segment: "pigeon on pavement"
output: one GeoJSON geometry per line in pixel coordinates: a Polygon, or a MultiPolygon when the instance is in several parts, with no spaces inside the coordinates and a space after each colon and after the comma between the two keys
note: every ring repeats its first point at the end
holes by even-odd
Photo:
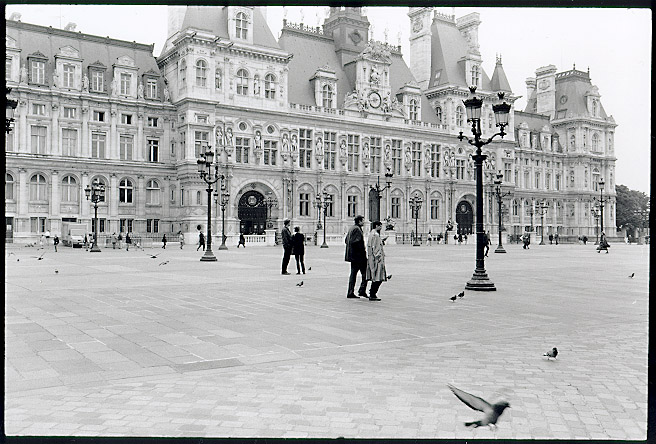
{"type": "Polygon", "coordinates": [[[55,274],[58,274],[59,272],[56,268],[55,270],[55,274]]]}
{"type": "Polygon", "coordinates": [[[457,296],[460,298],[463,298],[465,294],[465,292],[464,291],[460,292],[457,296]]]}
{"type": "Polygon", "coordinates": [[[162,253],[159,253],[154,255],[150,253],[146,253],[151,257],[149,258],[157,258],[157,256],[158,256],[162,253]]]}
{"type": "Polygon", "coordinates": [[[455,295],[449,298],[452,302],[455,302],[457,297],[457,295],[455,295]]]}
{"type": "Polygon", "coordinates": [[[37,259],[38,260],[43,260],[43,256],[44,256],[46,252],[44,251],[39,257],[35,256],[32,256],[32,257],[37,259]]]}
{"type": "Polygon", "coordinates": [[[159,263],[159,266],[165,265],[169,263],[168,259],[167,261],[166,261],[159,263]]]}
{"type": "Polygon", "coordinates": [[[543,354],[544,357],[545,355],[548,359],[552,358],[556,359],[557,355],[558,355],[558,351],[556,347],[553,348],[553,349],[543,354]]]}
{"type": "Polygon", "coordinates": [[[633,273],[627,277],[632,278],[633,278],[635,274],[636,273],[633,273]]]}
{"type": "Polygon", "coordinates": [[[298,286],[300,287],[303,286],[304,282],[305,281],[301,281],[295,285],[298,286]]]}
{"type": "Polygon", "coordinates": [[[463,391],[449,384],[447,384],[450,389],[464,404],[473,409],[485,413],[485,415],[481,420],[463,423],[468,427],[471,426],[478,427],[487,425],[489,426],[496,425],[498,419],[505,409],[510,407],[509,403],[505,401],[501,401],[495,404],[491,404],[483,399],[463,391]]]}
{"type": "Polygon", "coordinates": [[[308,271],[311,271],[311,267],[308,267],[308,271]]]}
{"type": "Polygon", "coordinates": [[[387,275],[386,278],[388,280],[390,280],[392,277],[391,273],[390,275],[387,275]]]}

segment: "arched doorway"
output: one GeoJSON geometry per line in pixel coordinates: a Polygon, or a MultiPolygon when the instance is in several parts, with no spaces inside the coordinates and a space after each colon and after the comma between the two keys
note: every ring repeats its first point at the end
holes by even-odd
{"type": "Polygon", "coordinates": [[[263,234],[266,226],[267,207],[264,204],[264,196],[258,191],[251,190],[243,194],[239,200],[238,207],[238,216],[240,220],[240,232],[246,235],[253,234],[263,234]]]}
{"type": "Polygon", "coordinates": [[[459,234],[469,234],[473,233],[473,210],[471,204],[468,202],[463,200],[457,204],[456,212],[457,232],[459,234]]]}

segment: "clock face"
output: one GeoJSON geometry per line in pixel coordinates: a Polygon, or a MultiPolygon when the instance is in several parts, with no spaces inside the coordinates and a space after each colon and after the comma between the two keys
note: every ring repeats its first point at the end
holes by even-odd
{"type": "Polygon", "coordinates": [[[373,108],[377,108],[379,107],[381,103],[381,99],[380,95],[376,92],[375,91],[370,93],[368,97],[369,101],[369,105],[373,108]]]}
{"type": "Polygon", "coordinates": [[[564,95],[560,97],[560,102],[561,104],[565,104],[566,103],[568,99],[566,95],[564,95]]]}
{"type": "Polygon", "coordinates": [[[254,196],[252,195],[248,197],[248,199],[247,203],[251,206],[255,206],[257,203],[257,198],[254,196]]]}
{"type": "Polygon", "coordinates": [[[547,80],[543,80],[538,84],[539,88],[543,90],[548,88],[550,86],[550,82],[547,80]]]}

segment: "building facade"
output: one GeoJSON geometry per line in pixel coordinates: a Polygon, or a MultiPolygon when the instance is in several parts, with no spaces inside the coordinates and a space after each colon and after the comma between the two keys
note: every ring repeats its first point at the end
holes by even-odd
{"type": "MultiPolygon", "coordinates": [[[[484,72],[478,42],[478,13],[459,18],[438,14],[430,8],[410,8],[412,66],[407,66],[398,47],[369,39],[369,22],[358,7],[334,7],[320,28],[285,22],[277,40],[267,25],[262,7],[170,6],[167,39],[160,57],[154,57],[150,46],[7,20],[7,84],[19,103],[15,127],[6,140],[6,201],[7,237],[27,242],[46,230],[57,233],[63,221],[91,222],[94,207],[85,199],[84,188],[97,179],[108,187],[107,198],[99,206],[100,231],[104,233],[127,231],[153,236],[181,231],[192,241],[207,222],[207,185],[199,178],[197,160],[206,149],[215,151],[224,180],[226,234],[230,237],[279,228],[287,217],[305,233],[314,233],[320,216],[316,198],[326,192],[332,199],[326,214],[326,232],[337,235],[345,232],[357,213],[369,220],[391,218],[397,232],[411,233],[416,225],[409,198],[417,195],[423,202],[416,222],[420,233],[443,233],[449,220],[460,233],[472,233],[474,228],[475,188],[471,146],[456,137],[469,132],[463,101],[470,96],[468,86],[477,85],[477,95],[485,99],[481,124],[484,138],[496,133],[492,107],[500,90],[511,105],[516,100],[498,58],[492,78],[484,72]]],[[[497,233],[498,209],[491,190],[498,173],[503,175],[504,201],[503,226],[513,235],[540,226],[535,205],[543,200],[549,207],[544,220],[545,231],[569,237],[596,232],[592,206],[600,177],[605,179],[608,200],[604,225],[614,227],[613,136],[615,123],[605,112],[588,73],[575,70],[558,73],[553,65],[536,70],[536,78],[527,80],[529,103],[524,111],[512,109],[508,134],[485,147],[489,155],[485,168],[485,229],[497,233]]],[[[213,205],[213,232],[221,230],[221,212],[213,205]]]]}

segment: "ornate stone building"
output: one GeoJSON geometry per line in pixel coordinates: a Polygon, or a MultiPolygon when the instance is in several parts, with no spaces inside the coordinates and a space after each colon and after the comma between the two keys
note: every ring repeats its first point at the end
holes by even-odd
{"type": "MultiPolygon", "coordinates": [[[[459,132],[470,133],[462,100],[470,97],[468,86],[477,85],[477,95],[485,99],[482,125],[484,138],[496,133],[492,107],[500,90],[509,104],[516,101],[499,57],[491,78],[483,71],[478,41],[478,13],[459,18],[437,14],[430,8],[410,8],[412,65],[408,68],[398,47],[369,39],[370,23],[358,7],[333,7],[323,26],[314,28],[285,22],[277,41],[267,24],[261,7],[170,6],[167,38],[162,54],[156,60],[149,46],[7,20],[7,82],[20,102],[16,126],[6,141],[6,210],[9,236],[27,240],[47,229],[57,233],[62,220],[90,221],[91,210],[82,189],[96,177],[109,186],[108,200],[100,206],[103,232],[175,233],[180,229],[193,240],[198,227],[205,228],[207,207],[206,186],[197,173],[197,158],[208,146],[217,153],[229,200],[225,208],[226,233],[261,233],[266,228],[279,228],[286,217],[306,233],[314,233],[318,222],[317,196],[325,192],[333,198],[327,212],[327,233],[342,235],[358,213],[371,220],[390,216],[399,232],[409,233],[415,226],[408,198],[417,194],[424,201],[418,217],[419,232],[443,233],[448,220],[456,222],[457,231],[472,233],[475,210],[472,147],[457,138],[459,132]],[[372,186],[381,183],[380,201],[372,186]]],[[[544,229],[564,237],[595,233],[591,205],[599,178],[603,177],[611,191],[605,226],[614,226],[613,137],[614,121],[606,115],[588,73],[572,70],[560,74],[551,66],[536,70],[536,79],[530,79],[527,110],[511,110],[509,135],[487,146],[485,213],[487,231],[497,232],[497,204],[492,198],[492,179],[503,173],[504,189],[513,193],[504,200],[504,227],[514,235],[539,224],[534,207],[542,199],[550,206],[544,229]]],[[[213,217],[214,232],[222,225],[219,210],[213,217]]]]}

